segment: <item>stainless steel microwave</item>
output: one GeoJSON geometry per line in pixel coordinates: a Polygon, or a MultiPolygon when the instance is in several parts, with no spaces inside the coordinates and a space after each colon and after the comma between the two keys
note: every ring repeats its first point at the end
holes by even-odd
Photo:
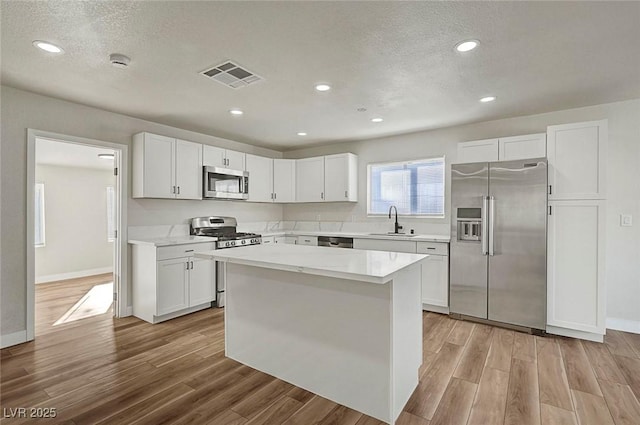
{"type": "Polygon", "coordinates": [[[228,169],[219,167],[205,166],[203,169],[203,198],[208,199],[240,199],[238,200],[248,199],[248,184],[249,173],[245,171],[228,169]]]}

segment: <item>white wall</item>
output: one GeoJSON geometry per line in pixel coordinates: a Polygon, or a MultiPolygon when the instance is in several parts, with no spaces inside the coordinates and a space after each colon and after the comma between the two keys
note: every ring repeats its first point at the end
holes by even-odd
{"type": "Polygon", "coordinates": [[[36,164],[36,182],[44,184],[45,212],[45,246],[36,248],[35,253],[35,272],[36,282],[58,280],[57,275],[65,275],[98,270],[111,271],[113,264],[113,242],[107,241],[107,208],[106,187],[115,185],[115,178],[111,170],[36,164]]]}
{"type": "MultiPolygon", "coordinates": [[[[28,128],[128,145],[131,160],[131,139],[133,134],[145,131],[270,157],[282,157],[280,152],[253,146],[130,117],[5,86],[0,86],[1,106],[1,176],[0,183],[2,198],[0,202],[2,259],[0,267],[0,334],[8,335],[24,331],[26,327],[26,215],[27,176],[26,145],[28,128]]],[[[235,215],[242,221],[277,221],[282,219],[282,206],[262,204],[258,207],[252,204],[238,202],[128,199],[128,222],[129,226],[186,224],[189,217],[200,215],[235,215]]]]}
{"type": "MultiPolygon", "coordinates": [[[[458,142],[505,136],[545,132],[548,125],[603,119],[609,119],[609,142],[607,172],[608,189],[606,246],[607,278],[607,315],[610,319],[628,321],[630,326],[640,329],[640,99],[529,116],[512,118],[369,140],[349,142],[285,152],[286,158],[296,158],[345,152],[351,152],[359,155],[359,202],[355,204],[307,204],[287,205],[284,210],[284,221],[313,220],[320,214],[321,220],[340,221],[389,221],[385,219],[367,219],[366,214],[366,165],[370,163],[445,155],[447,163],[446,175],[450,175],[450,165],[456,155],[456,146],[458,142]],[[621,213],[634,214],[634,227],[619,227],[619,217],[621,213]]],[[[445,219],[401,219],[401,224],[428,232],[449,234],[450,213],[447,206],[445,219]]],[[[447,181],[446,196],[449,200],[450,187],[447,181]]]]}

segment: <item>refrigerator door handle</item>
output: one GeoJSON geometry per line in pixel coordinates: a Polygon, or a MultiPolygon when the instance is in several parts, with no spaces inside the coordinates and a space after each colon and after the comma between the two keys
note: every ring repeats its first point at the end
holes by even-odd
{"type": "Polygon", "coordinates": [[[494,231],[495,209],[495,200],[493,196],[489,196],[488,199],[489,208],[488,239],[488,252],[489,256],[494,256],[494,231]]]}
{"type": "Polygon", "coordinates": [[[484,197],[483,195],[482,205],[481,218],[482,216],[481,227],[482,254],[483,255],[488,255],[489,251],[488,250],[488,213],[489,209],[488,207],[489,197],[484,197]]]}

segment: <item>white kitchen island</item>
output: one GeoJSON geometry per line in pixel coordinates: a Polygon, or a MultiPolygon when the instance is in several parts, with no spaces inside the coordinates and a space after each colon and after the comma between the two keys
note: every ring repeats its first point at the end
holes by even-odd
{"type": "Polygon", "coordinates": [[[418,383],[418,370],[422,362],[422,320],[420,263],[427,255],[278,244],[200,252],[193,255],[217,260],[226,274],[225,338],[227,356],[242,363],[385,422],[393,424],[418,383]]]}

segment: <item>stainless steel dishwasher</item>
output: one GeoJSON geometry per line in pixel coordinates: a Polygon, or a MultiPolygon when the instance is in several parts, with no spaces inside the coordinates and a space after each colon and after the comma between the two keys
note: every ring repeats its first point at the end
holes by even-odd
{"type": "Polygon", "coordinates": [[[342,237],[318,236],[318,246],[332,247],[337,248],[353,248],[353,238],[342,237]]]}

